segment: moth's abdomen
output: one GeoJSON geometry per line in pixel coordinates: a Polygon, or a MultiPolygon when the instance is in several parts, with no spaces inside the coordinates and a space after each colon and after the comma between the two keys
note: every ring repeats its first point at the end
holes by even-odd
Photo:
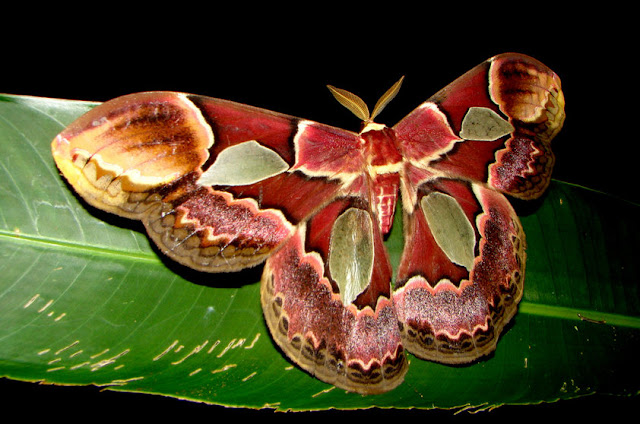
{"type": "Polygon", "coordinates": [[[399,183],[400,182],[398,174],[385,174],[377,176],[374,187],[374,201],[373,203],[380,222],[380,228],[383,234],[386,234],[390,231],[393,221],[394,214],[398,197],[399,183]]]}

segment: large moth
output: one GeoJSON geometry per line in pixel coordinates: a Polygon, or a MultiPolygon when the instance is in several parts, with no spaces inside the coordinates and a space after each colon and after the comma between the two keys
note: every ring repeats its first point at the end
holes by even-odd
{"type": "Polygon", "coordinates": [[[392,128],[372,121],[399,90],[401,79],[383,95],[371,114],[363,101],[352,93],[329,86],[335,97],[363,121],[358,133],[228,101],[182,93],[151,92],[128,95],[103,103],[76,120],[53,140],[52,150],[57,166],[73,188],[91,205],[118,215],[142,221],[153,241],[171,258],[194,269],[209,272],[230,272],[265,262],[261,285],[261,303],[272,337],[291,360],[317,378],[347,390],[367,394],[388,391],[402,382],[407,369],[406,350],[421,358],[451,364],[468,363],[493,351],[503,327],[514,315],[523,292],[526,240],[517,216],[504,194],[525,200],[539,197],[548,185],[554,160],[549,144],[564,124],[564,99],[559,78],[543,64],[527,56],[509,53],[493,57],[470,71],[420,105],[392,128]],[[402,205],[405,245],[395,278],[382,241],[391,228],[398,200],[402,205]]]}

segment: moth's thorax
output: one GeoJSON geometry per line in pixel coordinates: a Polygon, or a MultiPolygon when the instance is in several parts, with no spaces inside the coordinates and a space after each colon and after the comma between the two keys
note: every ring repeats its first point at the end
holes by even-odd
{"type": "Polygon", "coordinates": [[[367,166],[371,183],[371,193],[373,208],[378,217],[380,228],[385,235],[391,228],[397,199],[400,180],[398,170],[402,163],[402,157],[399,152],[393,130],[384,125],[371,122],[364,122],[360,136],[367,152],[367,166]]]}
{"type": "Polygon", "coordinates": [[[382,124],[378,124],[373,122],[365,122],[363,126],[360,136],[366,147],[368,164],[372,167],[377,174],[381,174],[398,171],[398,167],[403,159],[396,142],[394,131],[382,124]]]}
{"type": "Polygon", "coordinates": [[[361,133],[361,135],[367,132],[372,131],[381,131],[385,129],[387,129],[386,125],[373,122],[374,121],[363,121],[361,127],[360,135],[361,133]]]}

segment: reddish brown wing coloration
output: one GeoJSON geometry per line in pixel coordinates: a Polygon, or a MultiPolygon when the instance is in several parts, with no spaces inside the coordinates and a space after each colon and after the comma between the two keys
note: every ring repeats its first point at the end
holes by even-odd
{"type": "Polygon", "coordinates": [[[394,300],[399,317],[405,348],[422,358],[447,363],[470,362],[494,350],[501,330],[514,314],[523,292],[525,265],[525,237],[517,216],[504,196],[491,188],[524,199],[537,198],[548,186],[554,159],[549,142],[561,128],[564,120],[564,101],[558,77],[540,62],[522,55],[508,54],[495,57],[476,67],[431,98],[393,128],[407,159],[403,174],[403,201],[407,239],[395,285],[394,300]],[[450,233],[443,236],[437,227],[437,215],[458,216],[452,220],[450,233]],[[474,231],[454,231],[457,224],[464,228],[468,224],[474,231]],[[433,197],[431,193],[445,194],[433,197]]]}
{"type": "Polygon", "coordinates": [[[492,58],[471,70],[435,95],[411,113],[394,127],[397,139],[401,139],[406,158],[428,164],[429,168],[435,172],[475,181],[487,183],[498,190],[519,198],[530,199],[538,197],[548,186],[554,159],[549,142],[560,130],[564,121],[564,99],[559,78],[549,68],[532,58],[517,54],[504,54],[492,58]],[[490,135],[491,125],[480,122],[475,126],[475,133],[466,136],[463,126],[471,108],[479,107],[493,111],[512,125],[513,129],[498,137],[490,135]]]}
{"type": "Polygon", "coordinates": [[[441,245],[440,235],[436,237],[422,207],[418,206],[413,213],[405,215],[405,226],[416,236],[407,239],[397,278],[394,301],[398,314],[405,348],[421,358],[446,363],[463,363],[470,362],[494,350],[499,335],[503,327],[515,314],[517,304],[522,296],[525,259],[525,246],[524,235],[517,216],[503,195],[477,184],[447,179],[438,179],[420,186],[419,197],[424,198],[433,193],[444,193],[457,201],[469,223],[474,223],[474,237],[462,243],[473,253],[472,261],[453,261],[441,245]]]}
{"type": "Polygon", "coordinates": [[[359,198],[345,198],[334,202],[320,211],[305,223],[299,226],[295,234],[266,262],[262,288],[262,303],[267,322],[274,338],[291,359],[318,378],[342,388],[368,394],[386,392],[402,382],[407,366],[403,352],[397,318],[390,296],[391,270],[379,231],[371,231],[373,256],[370,275],[366,280],[367,286],[353,301],[345,300],[336,281],[342,272],[331,268],[332,254],[339,255],[337,260],[344,261],[335,240],[334,223],[349,210],[361,211],[374,219],[369,208],[361,209],[359,198]]]}
{"type": "MultiPolygon", "coordinates": [[[[390,294],[391,268],[384,250],[377,217],[371,211],[372,181],[363,172],[368,154],[357,134],[226,101],[175,93],[143,93],[121,97],[98,106],[72,124],[53,141],[52,148],[56,163],[74,189],[92,205],[123,216],[141,220],[162,251],[177,261],[196,269],[211,272],[232,271],[252,266],[268,258],[262,285],[262,302],[269,327],[284,351],[300,366],[323,379],[350,390],[375,394],[399,385],[407,368],[390,294]],[[366,241],[363,251],[370,264],[360,278],[357,296],[346,301],[331,274],[330,249],[350,254],[346,236],[332,236],[335,220],[347,209],[367,214],[356,214],[355,223],[370,223],[360,234],[366,241]],[[254,154],[261,169],[268,160],[284,163],[284,169],[262,170],[248,184],[242,177],[253,169],[242,169],[254,154]],[[210,170],[223,165],[218,160],[238,146],[247,149],[226,156],[233,166],[226,170],[231,179],[210,170]],[[225,179],[225,184],[202,182],[225,179]]],[[[383,190],[397,194],[398,177],[383,180],[383,190]]],[[[343,286],[350,270],[339,269],[343,286]]],[[[342,225],[342,231],[350,231],[349,225],[342,225]]]]}
{"type": "MultiPolygon", "coordinates": [[[[407,368],[405,348],[424,358],[451,363],[468,362],[493,350],[502,327],[515,314],[524,276],[524,237],[517,218],[501,191],[523,198],[537,197],[547,186],[553,159],[548,143],[562,126],[564,101],[557,77],[541,63],[521,55],[507,54],[488,60],[440,92],[392,128],[373,123],[366,107],[356,95],[331,87],[336,98],[365,121],[359,134],[232,102],[178,93],[143,93],[121,97],[99,106],[74,122],[51,143],[55,162],[74,189],[93,206],[143,222],[152,238],[167,255],[188,266],[208,272],[234,271],[266,261],[260,295],[266,321],[275,341],[292,360],[318,378],[351,391],[368,394],[388,391],[401,383],[407,368]],[[391,224],[399,191],[402,195],[406,243],[393,292],[390,264],[382,242],[391,224]]],[[[401,80],[383,96],[374,110],[374,117],[397,93],[401,80]]]]}

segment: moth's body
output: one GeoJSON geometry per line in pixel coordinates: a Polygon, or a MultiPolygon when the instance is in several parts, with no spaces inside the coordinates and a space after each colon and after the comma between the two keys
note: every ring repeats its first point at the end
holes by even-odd
{"type": "Polygon", "coordinates": [[[356,133],[232,102],[181,93],[139,93],[115,99],[97,107],[73,123],[51,143],[55,162],[73,188],[95,207],[142,221],[162,252],[185,265],[207,272],[229,272],[265,262],[261,285],[261,303],[272,336],[291,360],[322,380],[361,394],[388,391],[402,382],[407,366],[405,348],[421,358],[447,363],[468,363],[494,350],[501,330],[514,314],[524,286],[524,235],[517,216],[503,194],[525,199],[538,197],[548,184],[553,163],[550,142],[564,122],[564,100],[557,75],[533,58],[506,53],[479,65],[418,107],[392,128],[372,121],[397,93],[401,80],[384,94],[371,115],[362,101],[351,93],[330,87],[335,97],[363,121],[362,131],[356,133]],[[401,199],[405,245],[392,287],[392,268],[382,242],[392,223],[399,195],[401,199]]]}
{"type": "Polygon", "coordinates": [[[371,122],[363,124],[363,129],[358,135],[361,147],[358,152],[350,156],[354,172],[343,172],[344,175],[354,175],[353,182],[345,183],[345,192],[350,194],[357,193],[369,199],[381,230],[383,234],[387,234],[391,227],[399,193],[400,179],[399,172],[404,162],[392,130],[383,125],[371,122]]]}

